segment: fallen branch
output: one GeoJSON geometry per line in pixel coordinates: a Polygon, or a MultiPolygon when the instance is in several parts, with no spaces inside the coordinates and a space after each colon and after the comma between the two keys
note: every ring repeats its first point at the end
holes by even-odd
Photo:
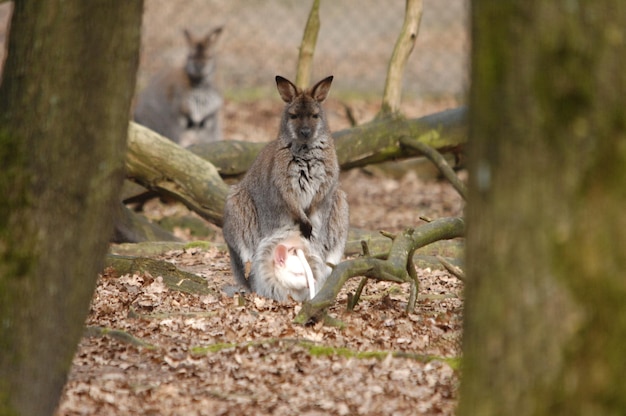
{"type": "Polygon", "coordinates": [[[126,331],[103,327],[97,326],[86,326],[84,333],[84,337],[102,337],[107,336],[116,340],[130,344],[134,346],[140,347],[148,349],[153,350],[157,348],[156,346],[145,341],[139,338],[134,336],[126,331]]]}
{"type": "Polygon", "coordinates": [[[312,356],[339,356],[347,358],[364,359],[372,359],[383,360],[389,356],[396,358],[404,358],[426,363],[436,360],[444,362],[451,366],[453,369],[457,369],[459,365],[459,358],[425,354],[410,353],[403,351],[380,350],[364,351],[344,347],[330,346],[324,345],[309,339],[295,338],[267,338],[250,341],[246,341],[237,343],[217,343],[201,346],[194,346],[189,349],[190,354],[197,356],[217,353],[224,350],[239,349],[247,350],[252,347],[285,346],[298,347],[302,348],[312,356]]]}
{"type": "Polygon", "coordinates": [[[465,274],[463,270],[459,267],[450,262],[449,260],[444,258],[440,256],[436,256],[436,257],[446,270],[456,277],[461,281],[465,281],[465,274]]]}
{"type": "Polygon", "coordinates": [[[447,110],[417,119],[394,119],[374,122],[337,132],[333,134],[339,162],[342,170],[366,166],[370,164],[413,157],[422,156],[421,152],[403,146],[400,142],[403,137],[411,137],[443,152],[459,152],[465,143],[467,135],[466,122],[466,109],[462,107],[455,109],[447,110]]]}
{"type": "Polygon", "coordinates": [[[147,314],[140,313],[131,306],[128,313],[128,317],[133,319],[154,320],[162,320],[176,318],[208,318],[216,316],[216,312],[212,311],[208,312],[201,312],[171,311],[155,313],[151,313],[147,314]]]}
{"type": "Polygon", "coordinates": [[[115,226],[114,235],[111,242],[116,243],[135,243],[149,241],[179,241],[181,240],[157,225],[153,224],[144,217],[135,213],[129,209],[123,204],[119,203],[117,207],[117,220],[115,226]]]}
{"type": "Polygon", "coordinates": [[[454,171],[449,165],[441,153],[440,153],[435,149],[422,142],[410,137],[403,137],[400,142],[403,145],[411,148],[420,152],[432,162],[440,171],[447,180],[448,180],[461,196],[465,200],[467,200],[467,190],[465,185],[459,178],[454,171]]]}
{"type": "MultiPolygon", "coordinates": [[[[436,149],[442,153],[461,152],[467,138],[466,108],[460,107],[415,119],[392,119],[372,122],[333,133],[339,163],[342,170],[347,170],[372,164],[416,157],[424,155],[418,150],[402,145],[401,139],[409,137],[436,149]]],[[[265,143],[233,141],[224,141],[190,146],[188,150],[213,164],[223,177],[238,177],[246,172],[265,143]]]]}
{"type": "Polygon", "coordinates": [[[161,276],[165,285],[171,290],[200,295],[215,294],[215,292],[208,287],[205,279],[190,273],[179,270],[176,266],[168,262],[146,258],[114,255],[108,255],[106,261],[106,266],[114,269],[119,275],[139,273],[147,273],[154,277],[161,276]]]}
{"type": "MultiPolygon", "coordinates": [[[[109,249],[109,254],[130,257],[147,257],[160,255],[173,250],[183,250],[193,243],[181,242],[157,241],[148,241],[148,242],[114,244],[112,244],[109,249]]],[[[206,244],[206,246],[201,248],[208,249],[210,246],[208,242],[202,242],[206,244]]]]}
{"type": "Polygon", "coordinates": [[[219,226],[222,222],[223,209],[228,188],[213,165],[200,157],[184,149],[175,143],[138,124],[131,122],[129,126],[128,137],[128,150],[126,160],[127,176],[148,189],[178,200],[207,220],[219,226]]]}
{"type": "MultiPolygon", "coordinates": [[[[351,228],[349,232],[348,240],[344,252],[345,256],[354,256],[363,253],[362,244],[366,242],[371,257],[383,259],[387,257],[392,245],[391,239],[383,236],[380,232],[351,228]]],[[[426,258],[430,258],[438,263],[434,256],[441,256],[447,258],[459,258],[463,257],[464,245],[463,241],[453,240],[440,240],[417,249],[414,255],[415,259],[426,258]]],[[[421,225],[415,227],[418,229],[421,225]]]]}
{"type": "MultiPolygon", "coordinates": [[[[183,250],[193,248],[199,248],[205,250],[214,248],[223,252],[228,251],[225,244],[204,241],[182,242],[156,241],[149,242],[113,244],[110,248],[110,254],[129,257],[153,257],[174,250],[183,250]]],[[[430,244],[415,251],[413,260],[418,268],[444,268],[438,257],[443,258],[452,264],[463,256],[464,245],[462,241],[450,240],[442,240],[430,244]]],[[[386,259],[392,244],[391,240],[380,235],[380,233],[351,228],[344,253],[345,256],[352,256],[362,253],[362,243],[366,241],[372,257],[386,259]]]]}
{"type": "Polygon", "coordinates": [[[325,314],[325,310],[334,303],[339,292],[349,278],[357,276],[364,276],[372,279],[411,284],[411,297],[407,305],[407,312],[414,311],[415,301],[414,295],[417,291],[418,287],[415,275],[408,270],[413,267],[411,258],[416,250],[435,241],[460,237],[464,235],[464,221],[460,218],[445,218],[436,220],[416,228],[411,228],[394,237],[390,252],[386,260],[370,257],[359,258],[345,261],[337,265],[317,295],[311,300],[303,303],[302,308],[295,319],[296,323],[304,324],[322,319],[325,314]]]}

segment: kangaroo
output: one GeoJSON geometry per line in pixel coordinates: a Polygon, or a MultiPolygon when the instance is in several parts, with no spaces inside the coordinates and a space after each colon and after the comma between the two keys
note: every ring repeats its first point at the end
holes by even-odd
{"type": "Polygon", "coordinates": [[[322,268],[325,267],[320,258],[311,252],[308,240],[304,239],[296,229],[286,228],[278,231],[261,241],[253,257],[249,280],[251,289],[261,295],[280,301],[285,301],[290,297],[298,302],[313,298],[323,283],[316,280],[316,276],[322,277],[322,268]]]}
{"type": "MultiPolygon", "coordinates": [[[[271,236],[278,230],[295,226],[299,229],[301,236],[309,242],[311,252],[322,260],[323,264],[335,264],[339,262],[343,253],[349,225],[348,205],[345,194],[338,186],[339,168],[333,140],[330,133],[325,114],[321,105],[326,98],[333,79],[331,75],[307,90],[300,90],[290,81],[280,76],[276,76],[277,89],[285,104],[280,123],[278,137],[263,148],[240,183],[232,187],[225,204],[223,233],[229,249],[232,269],[236,283],[250,290],[251,286],[245,275],[245,264],[254,260],[255,252],[262,240],[271,236]]],[[[328,265],[318,272],[316,280],[323,283],[332,270],[328,265]]],[[[254,290],[260,291],[259,285],[255,284],[254,290]]]]}
{"type": "Polygon", "coordinates": [[[215,45],[222,31],[222,27],[218,27],[202,37],[196,38],[187,30],[183,30],[189,50],[184,67],[174,68],[157,75],[138,96],[134,116],[135,121],[184,146],[198,143],[222,140],[219,112],[222,106],[222,97],[214,85],[213,78],[216,66],[215,45]]]}

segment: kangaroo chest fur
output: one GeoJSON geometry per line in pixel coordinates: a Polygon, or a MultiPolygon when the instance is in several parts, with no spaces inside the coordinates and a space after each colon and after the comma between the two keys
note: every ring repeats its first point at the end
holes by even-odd
{"type": "Polygon", "coordinates": [[[292,149],[292,158],[288,165],[286,174],[288,182],[294,195],[302,208],[305,209],[309,208],[314,198],[322,189],[326,183],[333,179],[328,176],[326,165],[325,156],[323,150],[319,147],[310,148],[306,145],[302,145],[296,149],[292,149]]]}

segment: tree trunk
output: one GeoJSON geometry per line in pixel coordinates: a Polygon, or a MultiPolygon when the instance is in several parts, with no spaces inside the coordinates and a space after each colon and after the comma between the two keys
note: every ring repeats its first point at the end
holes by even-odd
{"type": "Polygon", "coordinates": [[[619,415],[626,409],[626,362],[624,355],[626,340],[626,215],[626,119],[625,106],[626,9],[620,0],[601,0],[577,3],[528,1],[495,2],[473,1],[473,73],[470,103],[470,181],[467,214],[467,277],[463,375],[459,415],[619,415]]]}
{"type": "Polygon", "coordinates": [[[123,178],[125,140],[138,60],[142,1],[123,2],[70,0],[15,1],[7,54],[0,94],[0,164],[3,170],[0,180],[0,388],[0,414],[51,415],[56,407],[80,337],[98,273],[102,268],[113,224],[113,215],[123,178]]]}

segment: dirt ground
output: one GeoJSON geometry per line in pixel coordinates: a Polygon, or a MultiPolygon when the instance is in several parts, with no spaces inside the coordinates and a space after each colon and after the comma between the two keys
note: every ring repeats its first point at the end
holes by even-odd
{"type": "MultiPolygon", "coordinates": [[[[361,301],[351,313],[346,310],[347,297],[358,286],[357,278],[347,283],[328,312],[344,324],[340,327],[295,325],[292,321],[301,306],[296,302],[280,303],[251,294],[229,297],[223,289],[233,283],[227,253],[217,248],[193,248],[166,252],[153,256],[204,278],[212,293],[200,296],[167,289],[161,277],[147,274],[121,275],[110,268],[101,273],[86,323],[87,329],[77,351],[56,415],[219,415],[223,414],[280,415],[453,415],[458,397],[463,300],[463,282],[440,269],[418,269],[420,288],[416,311],[407,315],[408,285],[368,282],[361,301]]],[[[437,179],[432,169],[412,166],[406,171],[395,164],[385,174],[377,167],[341,173],[342,188],[348,193],[352,227],[393,232],[424,223],[419,217],[435,218],[462,215],[463,201],[448,183],[437,179]]],[[[222,114],[226,139],[265,141],[274,139],[282,104],[277,94],[270,98],[226,100],[222,114]]],[[[325,105],[332,131],[349,127],[348,110],[359,124],[371,120],[379,109],[379,100],[336,98],[332,94],[325,105]]],[[[455,99],[441,97],[436,100],[403,102],[403,112],[410,118],[457,106],[455,99]]],[[[191,215],[183,206],[153,200],[144,207],[146,216],[155,222],[166,216],[191,215]]],[[[198,236],[182,226],[173,231],[186,240],[205,239],[222,244],[221,230],[212,226],[212,236],[198,236]]]]}
{"type": "MultiPolygon", "coordinates": [[[[416,313],[405,313],[409,285],[369,282],[354,312],[346,311],[347,298],[359,282],[349,280],[329,312],[343,323],[343,327],[301,326],[291,322],[301,306],[296,302],[280,303],[251,294],[232,299],[222,289],[233,282],[227,254],[219,249],[188,248],[155,256],[205,278],[213,293],[202,297],[167,289],[160,277],[143,274],[121,275],[110,269],[101,274],[86,324],[89,328],[77,351],[57,415],[142,415],[292,414],[453,415],[458,395],[460,348],[463,306],[463,283],[443,270],[418,269],[420,286],[416,313]]],[[[463,202],[448,183],[412,170],[400,176],[383,175],[376,169],[348,171],[342,174],[342,186],[349,196],[352,227],[394,232],[423,223],[419,216],[434,218],[462,215],[463,202]]],[[[270,137],[275,134],[281,104],[278,100],[255,103],[226,103],[225,118],[236,114],[237,123],[229,123],[228,137],[270,137]]],[[[347,127],[343,103],[328,102],[332,126],[347,127]]],[[[146,207],[152,217],[186,210],[181,207],[156,201],[146,207]]],[[[365,120],[376,112],[377,103],[350,103],[365,120]]],[[[440,110],[446,103],[431,103],[432,112],[440,110]]],[[[223,241],[219,230],[211,239],[218,244],[223,241]]],[[[189,237],[188,230],[177,229],[178,236],[189,237]]]]}

